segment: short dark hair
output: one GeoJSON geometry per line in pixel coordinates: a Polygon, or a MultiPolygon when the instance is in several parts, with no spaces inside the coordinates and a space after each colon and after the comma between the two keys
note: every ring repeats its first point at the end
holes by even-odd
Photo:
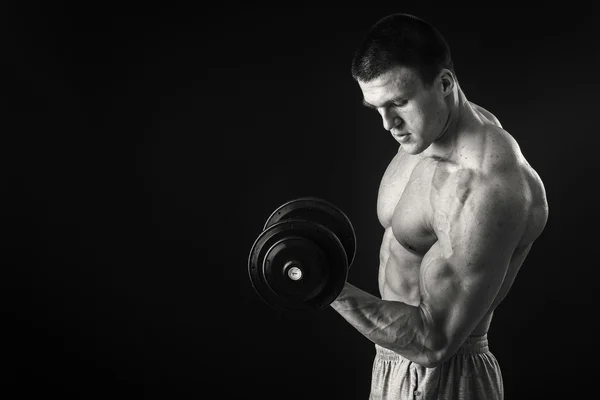
{"type": "Polygon", "coordinates": [[[353,58],[351,71],[353,79],[368,82],[393,68],[397,66],[403,66],[415,69],[426,86],[431,85],[435,77],[444,67],[455,73],[449,46],[440,32],[433,26],[424,20],[409,14],[397,13],[382,18],[373,25],[357,48],[353,58]]]}

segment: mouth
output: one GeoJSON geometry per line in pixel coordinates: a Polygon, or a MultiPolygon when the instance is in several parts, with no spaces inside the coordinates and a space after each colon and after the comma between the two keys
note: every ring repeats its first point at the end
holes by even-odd
{"type": "Polygon", "coordinates": [[[400,143],[405,142],[407,141],[410,135],[410,133],[403,133],[405,134],[395,135],[394,134],[395,139],[400,143]]]}

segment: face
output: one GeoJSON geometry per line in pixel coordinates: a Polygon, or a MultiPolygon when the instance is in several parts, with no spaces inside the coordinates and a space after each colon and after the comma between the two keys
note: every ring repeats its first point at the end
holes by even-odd
{"type": "Polygon", "coordinates": [[[382,117],[383,125],[401,145],[403,150],[411,154],[419,154],[429,147],[443,132],[448,116],[449,107],[445,100],[448,90],[441,73],[430,87],[426,87],[422,82],[419,75],[413,69],[405,67],[396,67],[370,82],[358,82],[363,95],[363,102],[367,107],[377,110],[382,117]]]}

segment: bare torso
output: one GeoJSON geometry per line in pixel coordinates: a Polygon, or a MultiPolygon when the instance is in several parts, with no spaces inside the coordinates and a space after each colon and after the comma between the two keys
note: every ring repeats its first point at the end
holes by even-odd
{"type": "Polygon", "coordinates": [[[380,251],[379,288],[382,299],[399,301],[416,306],[421,302],[421,263],[426,253],[437,240],[432,225],[441,223],[439,217],[445,215],[444,211],[464,202],[453,202],[456,196],[468,196],[468,186],[486,178],[490,158],[507,157],[514,159],[513,165],[517,182],[511,183],[527,197],[526,226],[509,263],[503,283],[492,305],[471,334],[482,335],[488,332],[494,310],[507,294],[535,239],[541,234],[547,219],[547,203],[543,185],[538,175],[523,157],[513,139],[503,130],[495,117],[480,107],[470,104],[480,122],[478,135],[466,135],[465,143],[461,143],[461,156],[457,158],[458,162],[441,161],[416,155],[410,155],[400,150],[390,163],[381,181],[377,207],[378,217],[384,229],[384,233],[380,251]]]}

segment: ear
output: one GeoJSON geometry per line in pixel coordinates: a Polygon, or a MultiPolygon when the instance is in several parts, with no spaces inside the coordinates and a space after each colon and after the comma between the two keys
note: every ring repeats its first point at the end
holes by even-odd
{"type": "Polygon", "coordinates": [[[452,93],[456,85],[456,80],[454,74],[450,70],[446,69],[442,69],[438,75],[438,81],[441,86],[442,93],[444,97],[452,93]]]}

